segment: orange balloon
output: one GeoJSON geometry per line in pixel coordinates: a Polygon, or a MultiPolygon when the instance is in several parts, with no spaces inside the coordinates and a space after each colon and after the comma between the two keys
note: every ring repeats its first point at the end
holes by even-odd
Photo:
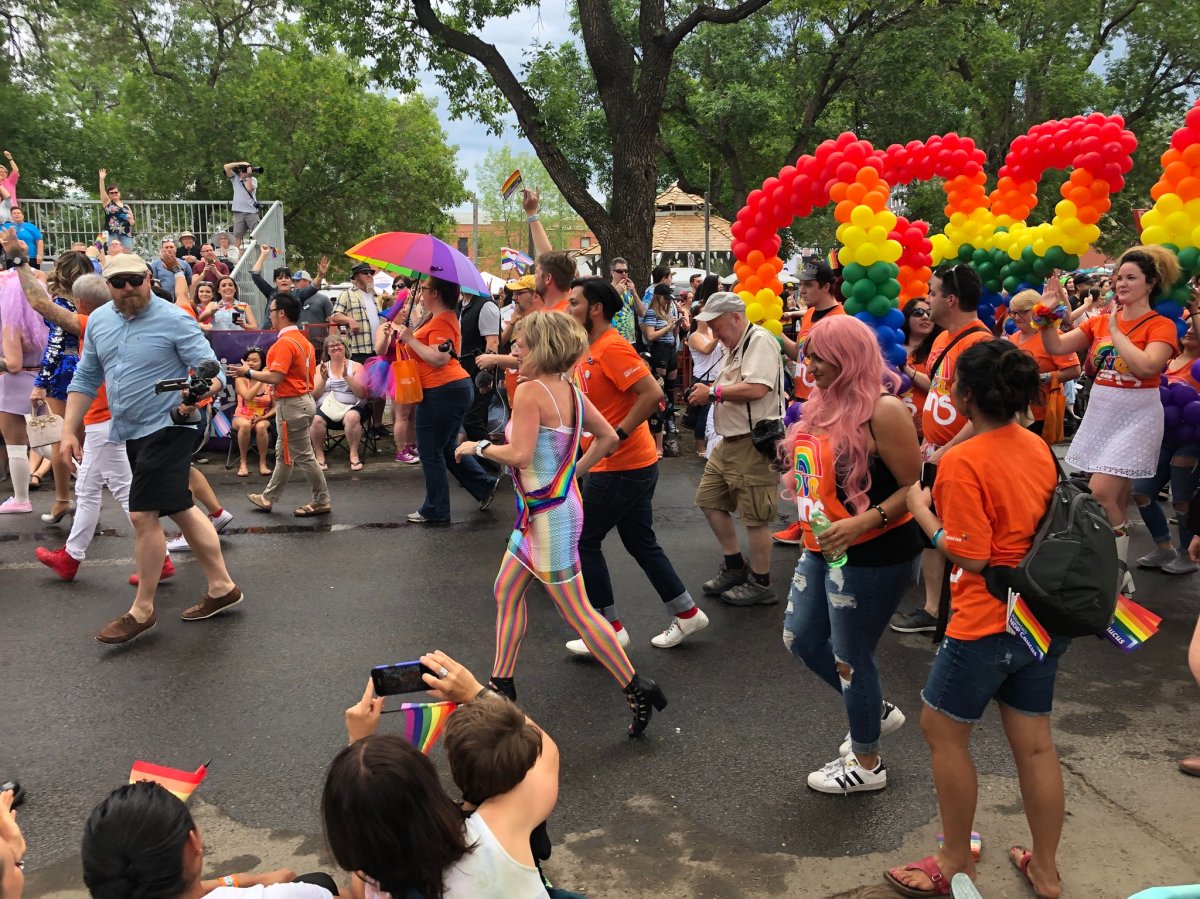
{"type": "Polygon", "coordinates": [[[784,263],[780,257],[776,256],[769,260],[776,273],[783,271],[784,263]]]}
{"type": "Polygon", "coordinates": [[[879,184],[881,179],[878,169],[870,166],[867,166],[860,169],[856,175],[856,182],[863,185],[869,189],[879,184]]]}
{"type": "Polygon", "coordinates": [[[1195,169],[1200,169],[1200,144],[1191,144],[1183,149],[1180,154],[1183,161],[1195,169]]]}
{"type": "Polygon", "coordinates": [[[1160,179],[1170,184],[1177,184],[1181,179],[1191,176],[1191,166],[1181,160],[1173,163],[1165,167],[1160,179]]]}
{"type": "Polygon", "coordinates": [[[757,274],[746,279],[743,283],[744,289],[752,293],[756,293],[765,286],[757,274]]]}
{"type": "Polygon", "coordinates": [[[1194,199],[1200,198],[1200,177],[1190,176],[1181,180],[1177,186],[1177,192],[1181,198],[1185,203],[1194,199]]]}
{"type": "Polygon", "coordinates": [[[764,262],[766,258],[764,253],[759,250],[753,250],[747,254],[746,262],[755,269],[764,262]]]}
{"type": "Polygon", "coordinates": [[[847,190],[847,199],[857,205],[861,204],[867,192],[867,188],[863,184],[856,183],[849,186],[847,190]]]}
{"type": "Polygon", "coordinates": [[[840,223],[846,223],[850,222],[852,213],[857,204],[852,201],[847,199],[843,199],[835,205],[834,216],[836,221],[840,223]]]}
{"type": "Polygon", "coordinates": [[[783,286],[781,282],[778,278],[774,278],[765,284],[765,286],[778,296],[782,294],[783,290],[783,286]]]}
{"type": "Polygon", "coordinates": [[[863,197],[863,204],[875,212],[881,212],[886,208],[887,198],[885,194],[877,190],[871,190],[863,197]]]}
{"type": "Polygon", "coordinates": [[[846,193],[848,185],[844,182],[838,181],[830,190],[830,198],[833,203],[840,203],[846,199],[846,193]]]}
{"type": "Polygon", "coordinates": [[[765,283],[774,278],[776,272],[773,266],[770,262],[765,262],[756,268],[756,275],[765,283]]]}
{"type": "Polygon", "coordinates": [[[1077,209],[1077,219],[1084,224],[1095,224],[1099,222],[1102,214],[1098,208],[1091,206],[1079,206],[1077,209]]]}
{"type": "Polygon", "coordinates": [[[1152,186],[1150,193],[1152,199],[1157,200],[1162,196],[1173,192],[1170,187],[1164,184],[1161,181],[1152,186]]]}
{"type": "Polygon", "coordinates": [[[1174,148],[1170,148],[1164,152],[1160,158],[1160,164],[1164,169],[1168,166],[1175,162],[1183,159],[1182,152],[1174,148]]]}
{"type": "Polygon", "coordinates": [[[1089,171],[1085,169],[1076,169],[1071,172],[1070,180],[1072,183],[1083,186],[1088,186],[1095,180],[1095,176],[1089,171]]]}

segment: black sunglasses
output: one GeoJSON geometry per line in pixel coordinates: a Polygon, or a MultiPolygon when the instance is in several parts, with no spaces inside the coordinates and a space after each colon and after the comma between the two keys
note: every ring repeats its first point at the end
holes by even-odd
{"type": "Polygon", "coordinates": [[[924,318],[929,317],[931,313],[929,309],[919,308],[914,308],[910,314],[910,317],[917,318],[924,318]]]}
{"type": "Polygon", "coordinates": [[[118,289],[122,289],[128,286],[138,287],[142,286],[146,279],[146,275],[116,275],[108,279],[108,283],[112,286],[118,289]]]}
{"type": "Polygon", "coordinates": [[[619,274],[627,274],[629,270],[627,269],[613,269],[614,273],[619,274]]]}

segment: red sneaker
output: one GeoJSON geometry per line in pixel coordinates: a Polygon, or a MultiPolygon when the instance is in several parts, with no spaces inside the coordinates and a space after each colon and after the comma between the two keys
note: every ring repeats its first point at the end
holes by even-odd
{"type": "MultiPolygon", "coordinates": [[[[170,557],[165,558],[164,563],[160,577],[160,582],[174,576],[176,569],[170,557]]],[[[138,575],[135,573],[129,577],[129,583],[136,587],[139,583],[138,575]]]]}
{"type": "Polygon", "coordinates": [[[78,570],[80,562],[69,555],[64,547],[56,551],[52,551],[44,547],[37,547],[35,553],[39,562],[52,569],[63,581],[72,581],[78,570]]]}
{"type": "Polygon", "coordinates": [[[797,545],[803,544],[803,529],[800,522],[797,522],[787,528],[773,534],[773,541],[780,544],[797,545]]]}

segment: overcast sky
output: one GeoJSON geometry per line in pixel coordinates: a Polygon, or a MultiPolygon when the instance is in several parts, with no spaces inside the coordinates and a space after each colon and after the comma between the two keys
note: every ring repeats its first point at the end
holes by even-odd
{"type": "MultiPolygon", "coordinates": [[[[569,18],[566,8],[567,0],[541,0],[540,6],[525,10],[506,19],[493,21],[479,34],[482,39],[495,45],[520,77],[524,50],[532,41],[556,44],[570,39],[569,18]]],[[[532,148],[520,133],[511,110],[508,117],[510,125],[502,137],[489,134],[483,125],[473,120],[454,120],[449,118],[447,95],[433,74],[427,73],[421,79],[422,92],[436,101],[450,144],[458,146],[457,165],[467,173],[466,187],[470,191],[498,190],[500,185],[479,185],[475,183],[475,171],[488,149],[508,143],[517,151],[532,152],[532,148]]],[[[461,211],[470,212],[470,203],[461,211]]]]}

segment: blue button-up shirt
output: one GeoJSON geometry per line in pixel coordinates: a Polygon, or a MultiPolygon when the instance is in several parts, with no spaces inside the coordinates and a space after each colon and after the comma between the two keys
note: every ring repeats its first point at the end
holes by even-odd
{"type": "MultiPolygon", "coordinates": [[[[159,280],[162,289],[173,298],[175,297],[175,273],[168,269],[159,256],[151,261],[148,266],[154,277],[159,280]]],[[[193,271],[189,263],[181,259],[177,259],[177,263],[181,268],[188,283],[191,283],[193,271]]]]}
{"type": "MultiPolygon", "coordinates": [[[[174,424],[169,413],[181,403],[179,392],[153,393],[156,381],[184,377],[206,360],[217,360],[214,352],[194,319],[173,304],[152,295],[148,308],[134,318],[128,318],[109,302],[89,316],[81,357],[68,391],[94,397],[103,382],[107,388],[108,403],[112,414],[110,440],[121,442],[143,437],[174,424]]],[[[218,377],[225,383],[223,370],[218,377]]]]}

